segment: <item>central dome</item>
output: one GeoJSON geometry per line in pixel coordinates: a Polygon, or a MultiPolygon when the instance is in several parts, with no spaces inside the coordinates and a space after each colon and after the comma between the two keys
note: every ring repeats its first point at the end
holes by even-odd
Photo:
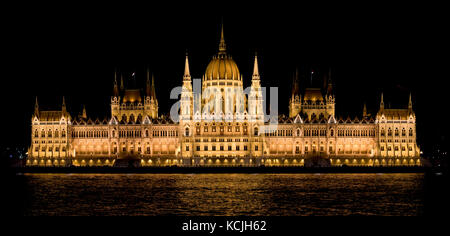
{"type": "Polygon", "coordinates": [[[231,57],[231,56],[224,54],[220,54],[218,55],[213,57],[212,61],[209,64],[206,69],[205,75],[205,79],[208,80],[239,80],[240,76],[239,70],[235,62],[231,57]]]}

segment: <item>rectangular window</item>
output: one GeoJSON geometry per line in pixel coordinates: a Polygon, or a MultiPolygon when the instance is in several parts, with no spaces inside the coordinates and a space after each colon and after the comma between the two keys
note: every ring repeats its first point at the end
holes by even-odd
{"type": "Polygon", "coordinates": [[[247,151],[247,145],[244,145],[244,151],[247,151]]]}
{"type": "Polygon", "coordinates": [[[189,146],[187,144],[186,149],[186,151],[189,151],[189,146]]]}
{"type": "Polygon", "coordinates": [[[208,146],[204,146],[204,151],[208,151],[208,146]]]}
{"type": "Polygon", "coordinates": [[[200,151],[200,146],[196,146],[196,151],[200,151]]]}
{"type": "Polygon", "coordinates": [[[255,151],[258,151],[258,145],[255,145],[255,151]]]}
{"type": "Polygon", "coordinates": [[[231,151],[232,150],[232,146],[228,146],[228,151],[231,151]]]}

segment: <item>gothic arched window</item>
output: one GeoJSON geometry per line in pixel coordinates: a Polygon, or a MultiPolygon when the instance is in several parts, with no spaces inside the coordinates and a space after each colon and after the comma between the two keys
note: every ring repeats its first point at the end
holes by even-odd
{"type": "Polygon", "coordinates": [[[399,136],[399,131],[397,127],[395,130],[395,136],[399,136]]]}
{"type": "Polygon", "coordinates": [[[185,129],[185,136],[189,136],[189,129],[187,126],[185,129]]]}
{"type": "Polygon", "coordinates": [[[259,131],[257,126],[256,128],[255,126],[254,131],[254,136],[258,136],[259,134],[259,132],[257,131],[259,131]]]}
{"type": "Polygon", "coordinates": [[[403,127],[402,132],[402,136],[406,136],[406,131],[403,127]]]}
{"type": "Polygon", "coordinates": [[[392,136],[392,131],[389,127],[388,132],[388,136],[392,136]]]}
{"type": "Polygon", "coordinates": [[[409,136],[413,136],[413,131],[411,127],[409,130],[409,136]]]}

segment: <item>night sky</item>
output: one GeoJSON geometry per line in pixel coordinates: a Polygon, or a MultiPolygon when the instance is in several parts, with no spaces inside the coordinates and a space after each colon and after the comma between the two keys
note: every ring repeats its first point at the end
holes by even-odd
{"type": "Polygon", "coordinates": [[[181,86],[186,49],[189,55],[192,78],[201,78],[211,57],[217,52],[222,18],[224,22],[225,38],[228,50],[244,76],[244,86],[250,85],[254,54],[258,53],[262,83],[266,86],[279,86],[279,105],[281,113],[288,114],[288,101],[291,92],[292,76],[297,66],[318,71],[331,67],[337,106],[337,115],[346,118],[361,115],[364,101],[370,114],[376,113],[380,100],[380,93],[384,92],[386,107],[406,108],[411,91],[418,124],[419,146],[429,150],[445,136],[448,138],[447,127],[443,127],[446,88],[443,83],[448,79],[448,56],[444,52],[444,21],[439,13],[422,6],[363,6],[358,10],[339,10],[332,8],[294,8],[290,6],[276,7],[262,10],[250,9],[239,12],[210,10],[193,11],[181,8],[177,11],[135,6],[128,8],[117,5],[111,8],[78,6],[62,6],[55,10],[41,5],[10,9],[14,13],[7,19],[3,37],[4,58],[1,83],[2,109],[1,121],[9,132],[3,135],[2,146],[28,146],[30,141],[30,124],[36,95],[41,109],[60,109],[63,94],[71,116],[77,116],[85,103],[88,115],[93,118],[109,117],[114,71],[116,67],[127,78],[135,71],[138,83],[145,84],[145,72],[147,65],[155,75],[156,91],[160,106],[160,113],[168,113],[170,106],[176,101],[168,99],[170,88],[181,86]]]}

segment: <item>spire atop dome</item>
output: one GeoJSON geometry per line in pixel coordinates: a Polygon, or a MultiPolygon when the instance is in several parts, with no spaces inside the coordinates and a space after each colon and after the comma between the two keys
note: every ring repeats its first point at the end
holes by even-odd
{"type": "Polygon", "coordinates": [[[226,52],[226,44],[224,38],[224,25],[222,21],[221,32],[221,37],[219,45],[219,55],[221,54],[225,54],[226,52]]]}

